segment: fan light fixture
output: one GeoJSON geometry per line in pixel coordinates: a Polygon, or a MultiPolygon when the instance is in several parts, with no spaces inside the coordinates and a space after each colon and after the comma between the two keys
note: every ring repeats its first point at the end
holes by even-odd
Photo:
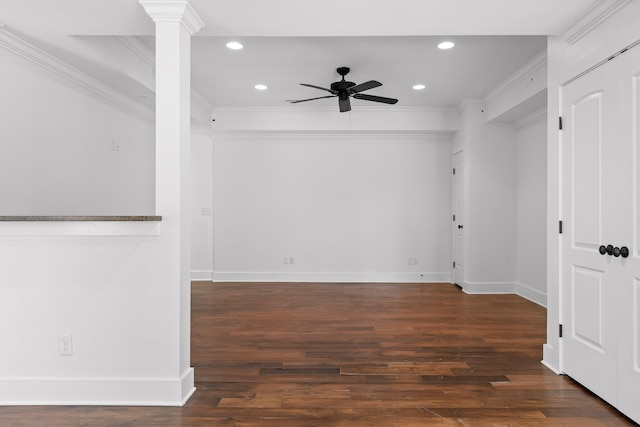
{"type": "Polygon", "coordinates": [[[411,87],[415,90],[422,90],[426,88],[427,87],[423,84],[415,84],[415,85],[411,87]]]}
{"type": "Polygon", "coordinates": [[[226,47],[232,50],[239,50],[243,48],[243,45],[240,43],[236,41],[231,41],[226,44],[226,47]]]}
{"type": "Polygon", "coordinates": [[[262,84],[256,84],[254,87],[255,89],[260,90],[266,90],[268,87],[266,85],[262,84]]]}
{"type": "Polygon", "coordinates": [[[455,45],[455,43],[450,41],[445,41],[440,43],[436,46],[440,49],[445,50],[453,48],[455,45]]]}

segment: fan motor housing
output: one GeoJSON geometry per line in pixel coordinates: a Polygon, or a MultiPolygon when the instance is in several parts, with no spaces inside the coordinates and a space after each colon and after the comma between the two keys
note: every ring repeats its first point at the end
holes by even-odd
{"type": "Polygon", "coordinates": [[[356,86],[354,82],[345,81],[343,80],[344,81],[335,82],[331,84],[331,90],[338,91],[338,92],[347,91],[347,89],[353,86],[356,86]]]}

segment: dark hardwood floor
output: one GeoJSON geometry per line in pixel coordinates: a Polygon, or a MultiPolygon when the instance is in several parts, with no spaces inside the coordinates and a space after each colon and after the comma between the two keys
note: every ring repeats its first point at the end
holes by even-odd
{"type": "Polygon", "coordinates": [[[215,284],[195,281],[192,287],[192,364],[195,368],[197,392],[183,408],[133,407],[0,407],[0,426],[240,426],[400,426],[626,426],[635,424],[565,376],[557,376],[540,363],[545,335],[546,310],[514,295],[467,295],[451,284],[215,284]]]}

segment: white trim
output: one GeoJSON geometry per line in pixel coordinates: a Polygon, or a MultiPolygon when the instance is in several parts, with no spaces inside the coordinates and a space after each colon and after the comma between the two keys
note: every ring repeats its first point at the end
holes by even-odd
{"type": "Polygon", "coordinates": [[[466,98],[462,100],[461,100],[459,104],[457,106],[457,111],[461,113],[472,106],[484,108],[485,104],[486,104],[484,100],[483,99],[473,98],[466,98]]]}
{"type": "Polygon", "coordinates": [[[547,108],[546,106],[529,114],[519,119],[515,122],[515,126],[517,130],[522,130],[544,122],[547,120],[547,108]]]}
{"type": "Polygon", "coordinates": [[[214,276],[214,272],[213,271],[193,270],[191,272],[191,280],[194,281],[212,281],[214,276]]]}
{"type": "Polygon", "coordinates": [[[204,124],[207,128],[211,128],[212,119],[212,115],[214,108],[210,101],[201,93],[197,91],[192,88],[190,93],[191,97],[191,116],[197,119],[204,124]]]}
{"type": "Polygon", "coordinates": [[[466,282],[463,284],[459,284],[464,292],[468,294],[516,294],[516,283],[508,282],[466,282]]]}
{"type": "Polygon", "coordinates": [[[140,58],[146,63],[154,68],[155,68],[155,56],[153,52],[145,45],[141,42],[139,38],[135,36],[113,36],[126,47],[140,58]]]}
{"type": "Polygon", "coordinates": [[[520,283],[516,283],[516,294],[545,308],[547,307],[547,295],[539,290],[532,288],[526,285],[520,283]]]}
{"type": "Polygon", "coordinates": [[[571,45],[576,43],[595,29],[617,12],[629,4],[632,0],[606,0],[595,2],[571,24],[559,34],[559,37],[571,45]]]}
{"type": "Polygon", "coordinates": [[[451,272],[431,272],[427,273],[413,272],[213,272],[213,282],[292,282],[325,283],[347,282],[355,283],[451,283],[451,272]]]}
{"type": "Polygon", "coordinates": [[[5,28],[0,27],[0,46],[26,60],[47,70],[53,74],[66,80],[71,82],[85,90],[106,100],[126,113],[129,113],[150,123],[155,123],[155,112],[150,109],[75,68],[56,58],[22,39],[5,28]]]}
{"type": "Polygon", "coordinates": [[[447,133],[452,135],[460,129],[459,113],[452,107],[361,107],[347,114],[338,113],[335,107],[319,107],[279,106],[277,107],[215,107],[210,117],[212,134],[221,133],[285,132],[330,134],[335,133],[366,133],[371,134],[388,132],[392,133],[407,132],[416,134],[433,133],[447,133]]]}
{"type": "Polygon", "coordinates": [[[517,295],[541,306],[546,308],[547,295],[537,290],[523,284],[508,282],[467,282],[458,284],[466,294],[512,294],[517,295]]]}
{"type": "Polygon", "coordinates": [[[450,137],[454,136],[457,130],[372,130],[368,131],[364,130],[359,130],[353,131],[336,129],[332,130],[259,130],[252,131],[242,130],[205,130],[199,126],[193,134],[214,137],[241,137],[239,138],[253,137],[262,138],[270,136],[274,136],[285,137],[285,136],[309,138],[315,136],[344,136],[355,137],[360,136],[369,138],[372,136],[438,136],[450,137]]]}
{"type": "Polygon", "coordinates": [[[198,32],[205,24],[195,11],[189,2],[185,0],[139,0],[139,4],[144,8],[146,13],[152,18],[154,22],[175,22],[179,23],[192,35],[198,32]]]}
{"type": "Polygon", "coordinates": [[[542,364],[557,374],[563,374],[563,371],[558,367],[557,367],[549,361],[552,357],[556,360],[558,352],[555,351],[553,347],[548,344],[543,344],[543,357],[542,364]]]}
{"type": "Polygon", "coordinates": [[[487,94],[484,98],[484,103],[489,103],[502,96],[507,92],[519,84],[523,80],[527,78],[536,71],[547,64],[547,51],[545,49],[512,74],[496,87],[487,94]]]}
{"type": "Polygon", "coordinates": [[[194,382],[194,368],[189,368],[186,373],[179,378],[0,378],[0,406],[21,405],[107,405],[130,406],[182,406],[195,391],[194,382]]]}
{"type": "Polygon", "coordinates": [[[415,139],[426,142],[439,142],[447,144],[451,143],[451,139],[456,131],[398,131],[394,130],[386,131],[349,131],[341,130],[313,131],[303,131],[269,130],[261,131],[223,131],[205,134],[198,133],[194,135],[207,136],[215,142],[217,137],[222,137],[230,139],[237,138],[241,141],[247,139],[253,138],[259,140],[273,139],[277,141],[286,138],[296,139],[297,138],[304,138],[308,140],[316,138],[323,140],[328,135],[333,136],[353,138],[353,139],[360,138],[371,140],[378,137],[387,141],[389,136],[393,136],[398,138],[415,139]]]}
{"type": "MultiPolygon", "coordinates": [[[[258,112],[284,112],[286,113],[304,111],[309,112],[335,112],[337,108],[330,106],[220,106],[214,108],[214,113],[221,112],[235,113],[258,112]]],[[[454,113],[458,112],[457,106],[396,106],[392,107],[376,106],[359,106],[357,111],[351,111],[351,114],[356,114],[360,111],[367,112],[420,112],[435,112],[454,113]]]]}
{"type": "Polygon", "coordinates": [[[186,404],[190,397],[195,393],[196,389],[194,385],[195,383],[195,372],[193,367],[190,367],[182,376],[180,381],[181,387],[181,401],[180,406],[186,404]]]}

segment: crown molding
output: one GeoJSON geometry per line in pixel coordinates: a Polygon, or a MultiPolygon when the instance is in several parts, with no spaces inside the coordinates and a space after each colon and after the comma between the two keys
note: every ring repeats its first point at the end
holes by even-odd
{"type": "Polygon", "coordinates": [[[155,112],[150,109],[84,73],[27,42],[11,32],[5,27],[0,27],[0,46],[22,58],[45,69],[53,74],[70,82],[95,95],[99,96],[126,113],[132,114],[150,123],[155,123],[155,112]]]}
{"type": "Polygon", "coordinates": [[[192,117],[208,125],[210,125],[213,114],[213,104],[201,93],[191,87],[191,117],[192,117]]]}
{"type": "Polygon", "coordinates": [[[155,54],[150,50],[135,36],[114,36],[117,40],[140,58],[146,63],[151,66],[155,68],[155,54]]]}
{"type": "Polygon", "coordinates": [[[602,0],[596,1],[588,8],[572,23],[564,30],[558,36],[572,46],[596,28],[621,9],[628,5],[632,0],[602,0]]]}
{"type": "MultiPolygon", "coordinates": [[[[220,112],[282,112],[286,113],[297,112],[335,112],[338,108],[331,106],[219,106],[212,109],[213,113],[220,112]]],[[[351,111],[350,113],[356,114],[359,112],[394,112],[398,113],[409,112],[421,112],[430,113],[439,112],[450,113],[459,111],[456,106],[400,106],[388,107],[366,106],[358,106],[358,108],[351,111]]]]}
{"type": "Polygon", "coordinates": [[[139,0],[139,4],[143,7],[148,15],[156,22],[180,22],[186,30],[192,35],[198,32],[204,25],[204,23],[187,0],[139,0]]]}
{"type": "Polygon", "coordinates": [[[522,130],[537,124],[543,122],[547,119],[547,106],[539,109],[517,120],[514,124],[517,130],[522,130]]]}
{"type": "Polygon", "coordinates": [[[484,102],[489,103],[500,97],[519,84],[523,80],[527,78],[536,71],[547,64],[547,50],[545,49],[512,74],[506,79],[487,94],[484,98],[484,102]]]}
{"type": "Polygon", "coordinates": [[[466,110],[471,107],[479,107],[483,108],[486,104],[484,100],[483,99],[469,98],[465,98],[458,104],[456,109],[458,112],[462,112],[466,110]]]}
{"type": "Polygon", "coordinates": [[[353,131],[345,130],[259,130],[254,131],[240,130],[206,130],[200,126],[196,132],[192,132],[193,135],[213,137],[236,138],[253,138],[262,139],[270,137],[275,137],[280,138],[287,137],[296,138],[301,137],[308,138],[315,137],[322,138],[328,136],[341,136],[355,138],[361,137],[365,138],[394,136],[401,137],[420,137],[451,138],[455,135],[456,131],[430,130],[370,130],[372,131],[358,130],[353,131]]]}

